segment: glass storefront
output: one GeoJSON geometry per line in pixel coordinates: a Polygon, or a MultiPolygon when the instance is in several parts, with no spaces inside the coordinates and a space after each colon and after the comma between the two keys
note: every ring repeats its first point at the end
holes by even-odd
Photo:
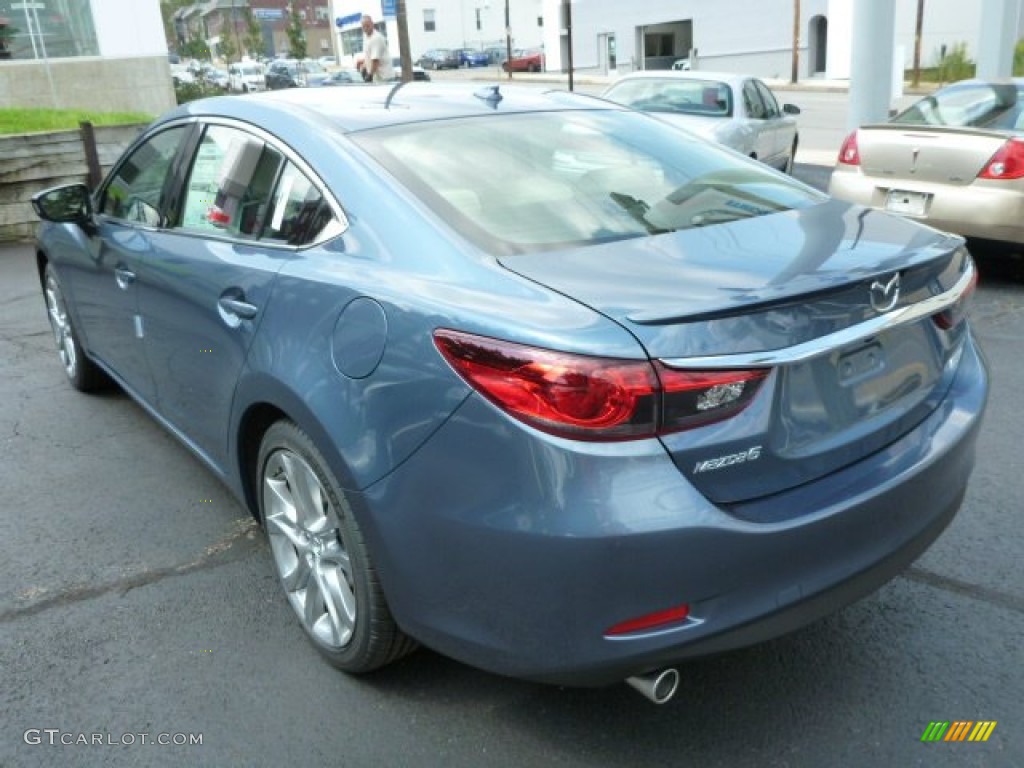
{"type": "Polygon", "coordinates": [[[90,0],[0,0],[0,59],[23,59],[60,58],[98,55],[99,51],[90,0]]]}

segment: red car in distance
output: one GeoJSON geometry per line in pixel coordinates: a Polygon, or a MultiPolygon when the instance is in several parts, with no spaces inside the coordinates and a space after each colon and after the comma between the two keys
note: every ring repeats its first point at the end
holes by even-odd
{"type": "Polygon", "coordinates": [[[512,58],[502,63],[502,69],[506,72],[514,71],[533,72],[541,72],[544,68],[544,54],[542,50],[538,49],[516,51],[512,58]]]}

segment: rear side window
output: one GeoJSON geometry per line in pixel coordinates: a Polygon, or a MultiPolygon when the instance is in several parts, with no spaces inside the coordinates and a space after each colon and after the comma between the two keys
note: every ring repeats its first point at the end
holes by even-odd
{"type": "Polygon", "coordinates": [[[222,126],[210,126],[206,131],[196,153],[186,184],[180,225],[182,229],[200,232],[220,232],[230,237],[257,238],[267,217],[272,192],[282,161],[281,154],[258,138],[238,129],[222,126]]]}
{"type": "Polygon", "coordinates": [[[174,158],[187,130],[183,125],[158,133],[137,147],[118,168],[105,189],[99,212],[112,217],[149,226],[161,226],[166,222],[165,187],[174,158]]]}
{"type": "Polygon", "coordinates": [[[317,239],[334,219],[330,207],[317,188],[307,177],[289,162],[285,167],[271,201],[263,235],[264,239],[295,245],[304,245],[317,239]]]}

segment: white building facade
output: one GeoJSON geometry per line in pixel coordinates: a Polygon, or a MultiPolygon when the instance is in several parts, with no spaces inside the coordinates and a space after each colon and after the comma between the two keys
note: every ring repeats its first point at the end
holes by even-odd
{"type": "MultiPolygon", "coordinates": [[[[695,55],[701,69],[747,72],[765,77],[791,77],[795,0],[645,0],[635,3],[623,3],[619,0],[574,0],[571,7],[574,70],[624,74],[639,69],[667,69],[673,61],[695,55]]],[[[800,0],[798,78],[847,79],[850,74],[850,43],[855,0],[800,0]]],[[[936,66],[943,51],[964,42],[969,58],[977,59],[983,0],[926,0],[921,49],[921,66],[936,66]]],[[[544,40],[548,70],[565,70],[568,53],[568,36],[564,27],[563,0],[544,0],[544,40]]],[[[895,14],[894,50],[907,70],[912,66],[918,0],[892,0],[895,14]]],[[[1024,35],[1024,18],[1017,20],[1018,37],[1024,35]]]]}
{"type": "MultiPolygon", "coordinates": [[[[414,61],[429,49],[445,48],[449,49],[466,48],[477,50],[506,47],[506,0],[406,0],[406,8],[411,54],[414,61]]],[[[393,10],[398,4],[392,0],[332,0],[332,17],[343,22],[335,28],[339,43],[338,54],[343,58],[362,51],[362,39],[358,23],[362,14],[370,14],[376,22],[384,22],[390,50],[393,56],[400,56],[396,16],[393,10]]],[[[544,0],[508,0],[509,28],[513,49],[537,48],[543,44],[545,29],[544,0]]]]}
{"type": "Polygon", "coordinates": [[[48,107],[130,111],[158,114],[176,103],[168,63],[168,52],[158,0],[0,0],[0,23],[3,27],[4,55],[0,60],[0,104],[25,107],[48,107]]]}

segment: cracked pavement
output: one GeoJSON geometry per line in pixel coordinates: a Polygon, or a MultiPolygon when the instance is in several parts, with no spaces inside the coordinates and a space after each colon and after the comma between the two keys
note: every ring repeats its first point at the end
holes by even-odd
{"type": "Polygon", "coordinates": [[[992,366],[992,398],[966,503],[948,530],[914,566],[876,594],[800,632],[760,646],[682,665],[681,695],[664,707],[655,707],[623,685],[599,690],[562,689],[494,677],[421,650],[389,669],[358,679],[334,671],[310,648],[275,582],[263,535],[218,480],[123,393],[83,396],[68,387],[53,348],[29,246],[0,245],[0,538],[3,556],[0,560],[0,766],[286,765],[297,761],[355,766],[616,766],[629,765],[770,766],[1024,766],[1024,679],[1019,642],[1024,633],[1024,527],[1021,523],[1022,459],[1017,447],[1024,422],[1018,394],[1024,375],[1024,260],[984,258],[972,318],[992,366]],[[26,745],[22,733],[32,727],[79,733],[202,732],[203,745],[190,747],[26,745]],[[919,738],[930,720],[998,720],[986,744],[921,744],[919,738]]]}

